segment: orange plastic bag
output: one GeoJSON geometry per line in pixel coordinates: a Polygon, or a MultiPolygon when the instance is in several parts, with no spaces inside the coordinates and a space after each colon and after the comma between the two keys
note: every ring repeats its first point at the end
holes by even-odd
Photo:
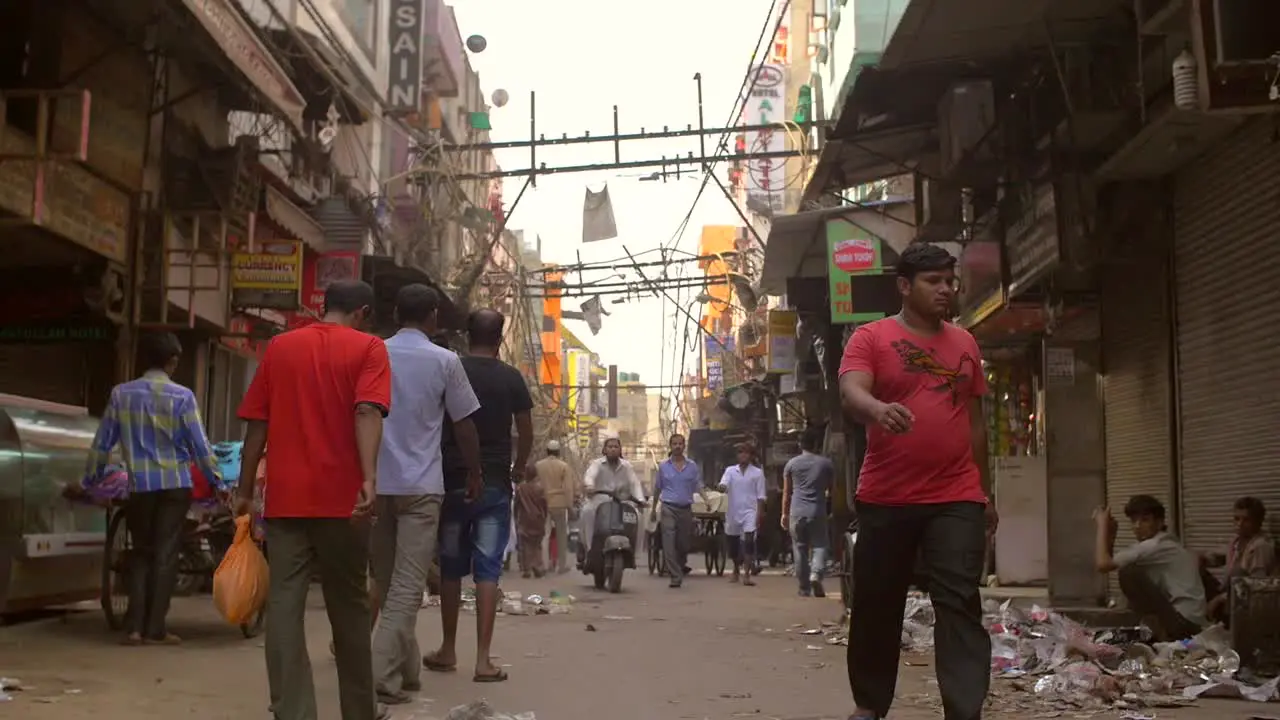
{"type": "Polygon", "coordinates": [[[250,624],[266,603],[268,594],[269,572],[267,561],[251,536],[251,516],[246,515],[236,518],[236,533],[231,546],[216,570],[213,579],[213,598],[216,609],[229,624],[237,626],[250,624]]]}

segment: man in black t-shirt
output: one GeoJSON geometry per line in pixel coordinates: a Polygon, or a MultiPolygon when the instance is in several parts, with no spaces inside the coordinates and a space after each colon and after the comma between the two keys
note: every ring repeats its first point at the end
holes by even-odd
{"type": "Polygon", "coordinates": [[[497,358],[505,323],[502,313],[487,309],[473,312],[468,318],[469,351],[461,361],[481,407],[470,416],[479,436],[483,478],[478,485],[468,485],[466,468],[448,422],[443,425],[442,454],[446,491],[440,523],[440,545],[442,644],[439,650],[423,658],[424,667],[431,671],[450,672],[456,668],[456,638],[462,579],[471,574],[476,584],[477,624],[477,649],[474,682],[499,682],[506,679],[506,673],[491,662],[490,649],[498,600],[498,584],[511,529],[512,482],[523,476],[532,446],[532,399],[521,372],[497,358]],[[512,425],[516,426],[516,446],[513,454],[512,425]]]}

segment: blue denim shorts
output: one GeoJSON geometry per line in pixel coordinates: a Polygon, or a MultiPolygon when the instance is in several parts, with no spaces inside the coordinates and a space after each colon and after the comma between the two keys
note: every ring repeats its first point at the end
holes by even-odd
{"type": "Polygon", "coordinates": [[[511,530],[511,494],[498,488],[486,487],[480,498],[470,503],[466,502],[465,492],[453,491],[446,494],[442,506],[439,533],[440,570],[443,579],[456,580],[471,575],[475,582],[497,582],[500,577],[511,530]]]}

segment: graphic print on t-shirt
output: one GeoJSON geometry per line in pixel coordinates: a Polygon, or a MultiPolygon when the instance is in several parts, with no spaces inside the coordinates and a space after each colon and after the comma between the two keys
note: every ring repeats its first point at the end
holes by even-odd
{"type": "Polygon", "coordinates": [[[953,407],[959,407],[972,395],[968,389],[972,380],[972,373],[981,373],[980,364],[967,352],[963,353],[954,368],[949,368],[936,358],[931,350],[923,349],[907,339],[897,339],[890,342],[902,362],[904,371],[917,374],[924,374],[937,381],[937,385],[928,389],[938,392],[949,392],[953,407]]]}

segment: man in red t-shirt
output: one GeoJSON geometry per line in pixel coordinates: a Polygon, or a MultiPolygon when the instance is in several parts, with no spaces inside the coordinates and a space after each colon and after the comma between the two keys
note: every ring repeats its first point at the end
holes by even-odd
{"type": "Polygon", "coordinates": [[[867,443],[856,494],[858,535],[854,558],[854,594],[847,662],[851,687],[857,708],[850,720],[869,720],[887,716],[895,691],[905,599],[918,556],[922,558],[936,618],[936,667],[946,720],[978,720],[988,691],[991,647],[981,620],[980,586],[987,540],[997,520],[988,499],[990,485],[981,398],[987,391],[978,344],[970,333],[947,322],[952,312],[956,281],[953,256],[937,245],[913,244],[902,253],[897,269],[897,284],[904,303],[900,314],[856,328],[846,347],[839,371],[843,411],[852,422],[866,425],[867,443]]]}
{"type": "MultiPolygon", "coordinates": [[[[242,454],[241,478],[252,478],[268,443],[271,449],[266,461],[269,486],[264,493],[267,552],[271,575],[266,625],[266,651],[272,710],[277,720],[314,720],[318,712],[303,626],[313,560],[321,577],[324,600],[332,627],[339,683],[341,715],[344,720],[372,720],[386,713],[375,701],[370,640],[371,611],[367,588],[369,514],[375,497],[376,469],[384,417],[390,410],[391,373],[384,341],[359,330],[368,320],[374,300],[373,288],[359,280],[331,283],[325,294],[325,317],[319,322],[281,334],[270,342],[239,409],[239,417],[248,423],[242,454]]],[[[252,503],[255,481],[239,484],[241,510],[252,503]]]]}

